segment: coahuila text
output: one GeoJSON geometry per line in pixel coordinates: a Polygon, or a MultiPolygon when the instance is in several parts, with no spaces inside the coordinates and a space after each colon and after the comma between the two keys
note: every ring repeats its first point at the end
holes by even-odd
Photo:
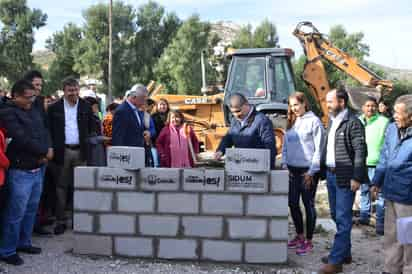
{"type": "Polygon", "coordinates": [[[244,155],[238,154],[234,154],[231,156],[227,156],[227,161],[229,161],[237,163],[255,163],[255,164],[259,162],[259,160],[255,158],[250,158],[244,155]]]}
{"type": "Polygon", "coordinates": [[[173,179],[167,178],[160,178],[155,175],[150,175],[147,177],[147,181],[149,185],[164,184],[172,184],[176,183],[173,179]]]}

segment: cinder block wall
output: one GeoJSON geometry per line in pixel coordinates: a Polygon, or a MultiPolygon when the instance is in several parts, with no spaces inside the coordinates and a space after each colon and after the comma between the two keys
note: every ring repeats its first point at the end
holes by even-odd
{"type": "Polygon", "coordinates": [[[77,167],[75,171],[74,222],[74,252],[80,254],[88,254],[167,259],[185,259],[189,260],[246,263],[283,263],[287,261],[288,217],[288,171],[279,170],[262,173],[246,173],[242,171],[226,171],[222,169],[159,169],[143,168],[133,171],[116,168],[77,167]],[[232,182],[237,181],[234,188],[232,182]]]}

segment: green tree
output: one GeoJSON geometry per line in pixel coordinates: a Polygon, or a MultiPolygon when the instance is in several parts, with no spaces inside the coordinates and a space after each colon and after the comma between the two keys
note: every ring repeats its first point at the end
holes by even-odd
{"type": "Polygon", "coordinates": [[[249,24],[241,28],[240,32],[238,34],[232,44],[234,48],[267,48],[274,47],[278,46],[278,38],[277,33],[276,26],[267,19],[266,19],[261,22],[259,26],[258,25],[253,33],[252,30],[252,26],[249,24]]]}
{"type": "Polygon", "coordinates": [[[135,82],[147,83],[155,78],[153,69],[158,60],[167,46],[175,35],[178,29],[181,25],[181,22],[175,13],[170,13],[166,14],[164,8],[155,2],[149,1],[147,4],[140,6],[137,12],[137,32],[132,43],[135,53],[133,54],[135,59],[134,63],[132,79],[135,82]]]}
{"type": "MultiPolygon", "coordinates": [[[[362,32],[358,32],[349,34],[342,25],[336,25],[331,28],[329,34],[329,39],[335,47],[340,49],[351,56],[357,59],[359,63],[363,63],[365,57],[369,56],[369,46],[362,42],[364,35],[362,32]]],[[[327,73],[329,81],[331,87],[335,87],[340,80],[346,83],[350,86],[360,86],[360,83],[355,80],[350,76],[344,72],[343,72],[338,69],[333,65],[325,61],[325,66],[327,73]]]]}
{"type": "Polygon", "coordinates": [[[13,82],[19,79],[25,71],[33,67],[33,58],[31,54],[35,40],[34,39],[34,30],[38,29],[46,24],[47,16],[39,9],[30,9],[27,5],[26,0],[0,0],[0,20],[3,26],[0,32],[0,73],[11,81],[13,82]]]}
{"type": "MultiPolygon", "coordinates": [[[[106,88],[108,85],[108,47],[109,41],[108,8],[108,4],[98,4],[90,7],[82,14],[86,22],[83,28],[83,38],[75,49],[75,61],[74,70],[78,73],[96,77],[101,79],[106,88]]],[[[113,3],[113,64],[113,90],[115,95],[123,92],[129,88],[130,78],[130,70],[133,65],[132,58],[127,58],[126,53],[128,48],[130,48],[130,41],[135,31],[135,23],[134,25],[135,14],[131,5],[127,5],[122,2],[117,1],[113,3]]]]}
{"type": "Polygon", "coordinates": [[[81,28],[70,22],[69,24],[65,25],[63,30],[53,34],[53,36],[46,41],[46,47],[55,53],[55,58],[51,64],[46,74],[47,84],[44,89],[45,94],[50,94],[61,88],[61,81],[68,76],[73,76],[80,77],[78,72],[74,71],[75,59],[75,50],[79,42],[82,38],[82,32],[81,28]]]}
{"type": "MultiPolygon", "coordinates": [[[[201,52],[204,51],[206,60],[211,49],[214,45],[209,44],[210,23],[200,22],[199,16],[193,15],[182,24],[176,35],[169,45],[164,51],[155,68],[155,72],[159,81],[165,85],[168,93],[189,94],[200,94],[201,86],[201,69],[200,60],[201,52]]],[[[207,70],[211,72],[211,68],[208,64],[207,70]]]]}

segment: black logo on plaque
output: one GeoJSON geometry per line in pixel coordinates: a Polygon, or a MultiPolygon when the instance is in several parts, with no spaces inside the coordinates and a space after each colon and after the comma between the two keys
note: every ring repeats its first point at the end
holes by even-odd
{"type": "Polygon", "coordinates": [[[112,160],[116,160],[120,162],[121,163],[125,163],[129,164],[131,159],[131,155],[129,154],[125,154],[113,152],[111,154],[110,152],[109,159],[112,160]]]}
{"type": "Polygon", "coordinates": [[[117,184],[124,184],[131,185],[132,183],[132,176],[120,176],[106,175],[102,175],[101,177],[101,181],[105,182],[109,182],[117,184]]]}
{"type": "Polygon", "coordinates": [[[193,175],[186,177],[186,183],[201,184],[204,186],[207,185],[215,185],[218,187],[220,184],[220,177],[215,177],[197,176],[191,176],[193,175]]]}

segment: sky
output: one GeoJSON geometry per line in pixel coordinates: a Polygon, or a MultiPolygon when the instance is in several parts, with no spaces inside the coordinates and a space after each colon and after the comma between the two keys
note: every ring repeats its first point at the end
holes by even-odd
{"type": "MultiPolygon", "coordinates": [[[[323,33],[328,33],[331,27],[338,24],[342,24],[349,33],[358,32],[363,32],[365,36],[363,42],[370,46],[370,55],[367,60],[389,67],[404,69],[412,69],[412,6],[408,0],[281,0],[179,0],[156,0],[169,12],[174,11],[182,20],[195,13],[199,15],[202,20],[211,22],[222,21],[231,21],[240,25],[251,24],[256,27],[265,17],[275,24],[278,31],[280,46],[294,49],[297,57],[302,54],[301,46],[296,38],[292,34],[295,27],[300,21],[310,21],[323,33]]],[[[45,40],[55,32],[62,30],[64,25],[70,22],[80,25],[84,23],[82,12],[91,5],[101,3],[108,3],[110,0],[72,0],[68,1],[60,0],[27,0],[29,8],[39,8],[48,15],[47,25],[36,32],[34,49],[44,49],[45,40]]],[[[122,0],[136,8],[148,2],[145,0],[122,0]]]]}

